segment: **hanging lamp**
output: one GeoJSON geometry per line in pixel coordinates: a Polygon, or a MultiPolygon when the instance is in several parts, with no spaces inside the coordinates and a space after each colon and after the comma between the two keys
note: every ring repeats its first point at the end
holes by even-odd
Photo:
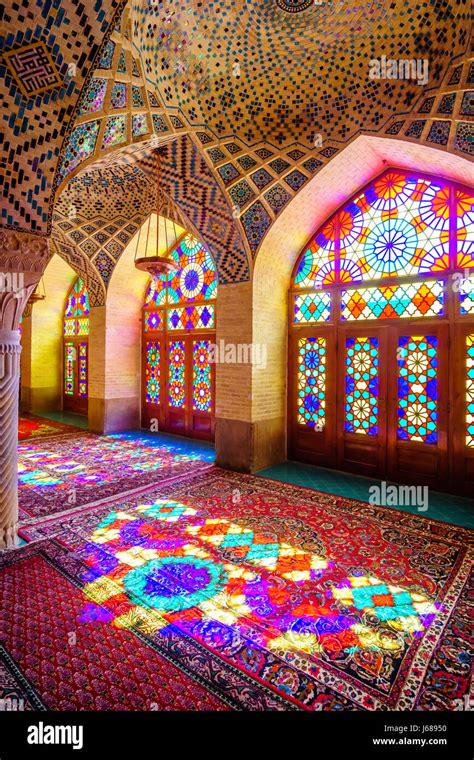
{"type": "Polygon", "coordinates": [[[27,305],[32,306],[37,302],[45,300],[46,296],[43,276],[40,280],[33,293],[30,296],[28,300],[27,305]]]}
{"type": "MultiPolygon", "coordinates": [[[[159,151],[155,151],[155,167],[154,178],[156,185],[156,199],[155,203],[156,225],[156,235],[152,231],[152,214],[149,215],[148,219],[142,226],[139,232],[134,262],[136,268],[147,273],[153,278],[157,278],[161,275],[178,270],[178,263],[168,255],[163,256],[159,255],[160,247],[160,215],[163,211],[164,205],[161,189],[161,157],[159,151]],[[145,256],[139,256],[141,241],[145,239],[145,256]]],[[[172,245],[178,237],[175,221],[163,215],[165,249],[167,253],[172,245]],[[168,229],[170,224],[173,228],[168,229]]]]}

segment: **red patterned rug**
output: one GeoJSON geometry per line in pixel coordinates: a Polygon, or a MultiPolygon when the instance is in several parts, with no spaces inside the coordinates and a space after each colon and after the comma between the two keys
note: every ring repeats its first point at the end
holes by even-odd
{"type": "Polygon", "coordinates": [[[59,422],[27,414],[24,414],[19,417],[18,430],[18,437],[19,441],[67,434],[71,434],[77,432],[81,432],[79,428],[59,422]]]}
{"type": "Polygon", "coordinates": [[[207,708],[214,709],[217,700],[237,709],[264,710],[466,710],[473,642],[468,586],[472,571],[473,531],[411,515],[286,484],[214,469],[179,482],[165,484],[142,495],[87,509],[65,521],[58,519],[24,527],[22,535],[38,543],[5,556],[0,579],[7,662],[5,666],[52,708],[76,707],[93,704],[121,705],[131,687],[123,671],[113,671],[113,688],[108,679],[122,656],[117,637],[134,642],[144,667],[156,652],[206,689],[207,708]],[[89,667],[89,648],[95,635],[100,641],[96,678],[80,677],[89,667]],[[71,632],[80,638],[71,664],[67,637],[71,632]],[[18,560],[8,567],[9,557],[18,560]]]}
{"type": "Polygon", "coordinates": [[[76,435],[46,440],[33,440],[19,445],[19,495],[20,519],[24,522],[33,519],[43,519],[55,514],[69,512],[118,494],[145,488],[168,479],[209,468],[210,463],[201,458],[199,451],[189,452],[185,447],[181,452],[178,444],[161,441],[151,442],[149,438],[129,439],[125,433],[105,436],[84,433],[76,435]]]}

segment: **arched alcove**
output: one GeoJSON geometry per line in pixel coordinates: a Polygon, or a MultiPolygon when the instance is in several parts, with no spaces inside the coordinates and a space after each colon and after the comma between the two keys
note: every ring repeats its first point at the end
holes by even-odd
{"type": "Polygon", "coordinates": [[[360,136],[325,167],[303,188],[276,220],[258,250],[254,268],[252,303],[252,334],[254,343],[267,345],[267,360],[265,373],[252,367],[252,398],[251,423],[259,432],[260,445],[266,449],[266,460],[259,459],[259,467],[283,460],[286,451],[288,328],[288,307],[287,296],[292,271],[302,248],[326,219],[345,201],[389,166],[431,174],[470,185],[474,185],[474,167],[471,162],[435,149],[385,138],[360,136]]]}

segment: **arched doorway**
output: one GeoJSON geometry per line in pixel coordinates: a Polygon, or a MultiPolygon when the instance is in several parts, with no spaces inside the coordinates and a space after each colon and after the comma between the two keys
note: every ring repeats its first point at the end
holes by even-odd
{"type": "Polygon", "coordinates": [[[303,250],[295,267],[289,297],[289,457],[358,473],[471,493],[474,483],[474,276],[469,280],[469,269],[474,267],[474,193],[469,188],[437,178],[389,169],[344,204],[317,232],[303,250]]]}
{"type": "Polygon", "coordinates": [[[82,280],[78,278],[68,294],[64,313],[63,342],[63,410],[87,415],[88,409],[89,332],[89,317],[90,309],[88,292],[82,280]]]}
{"type": "Polygon", "coordinates": [[[143,311],[142,374],[142,426],[209,440],[214,439],[215,411],[215,364],[213,360],[213,347],[215,343],[217,280],[216,269],[212,258],[199,241],[186,233],[169,253],[178,265],[178,270],[170,275],[153,280],[147,289],[143,311]]]}

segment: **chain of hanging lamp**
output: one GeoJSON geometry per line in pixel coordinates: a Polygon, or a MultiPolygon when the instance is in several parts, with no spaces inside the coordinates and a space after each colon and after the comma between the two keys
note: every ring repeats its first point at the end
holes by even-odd
{"type": "Polygon", "coordinates": [[[168,254],[171,246],[176,240],[178,236],[176,225],[174,219],[169,219],[165,214],[163,217],[164,227],[165,256],[159,256],[160,246],[160,218],[164,205],[161,184],[161,154],[157,149],[154,153],[154,167],[153,178],[156,190],[155,208],[156,220],[156,236],[152,235],[152,214],[149,215],[147,222],[140,228],[135,255],[135,268],[148,273],[151,277],[156,278],[163,274],[175,271],[178,267],[177,263],[168,254]],[[140,246],[143,239],[145,243],[144,256],[139,256],[140,246]],[[168,227],[171,223],[173,236],[169,235],[168,227]],[[148,254],[151,247],[151,255],[148,254]]]}
{"type": "Polygon", "coordinates": [[[44,279],[42,276],[40,280],[33,293],[30,296],[28,300],[27,305],[31,307],[34,304],[39,301],[45,300],[46,296],[45,288],[44,283],[44,279]]]}

